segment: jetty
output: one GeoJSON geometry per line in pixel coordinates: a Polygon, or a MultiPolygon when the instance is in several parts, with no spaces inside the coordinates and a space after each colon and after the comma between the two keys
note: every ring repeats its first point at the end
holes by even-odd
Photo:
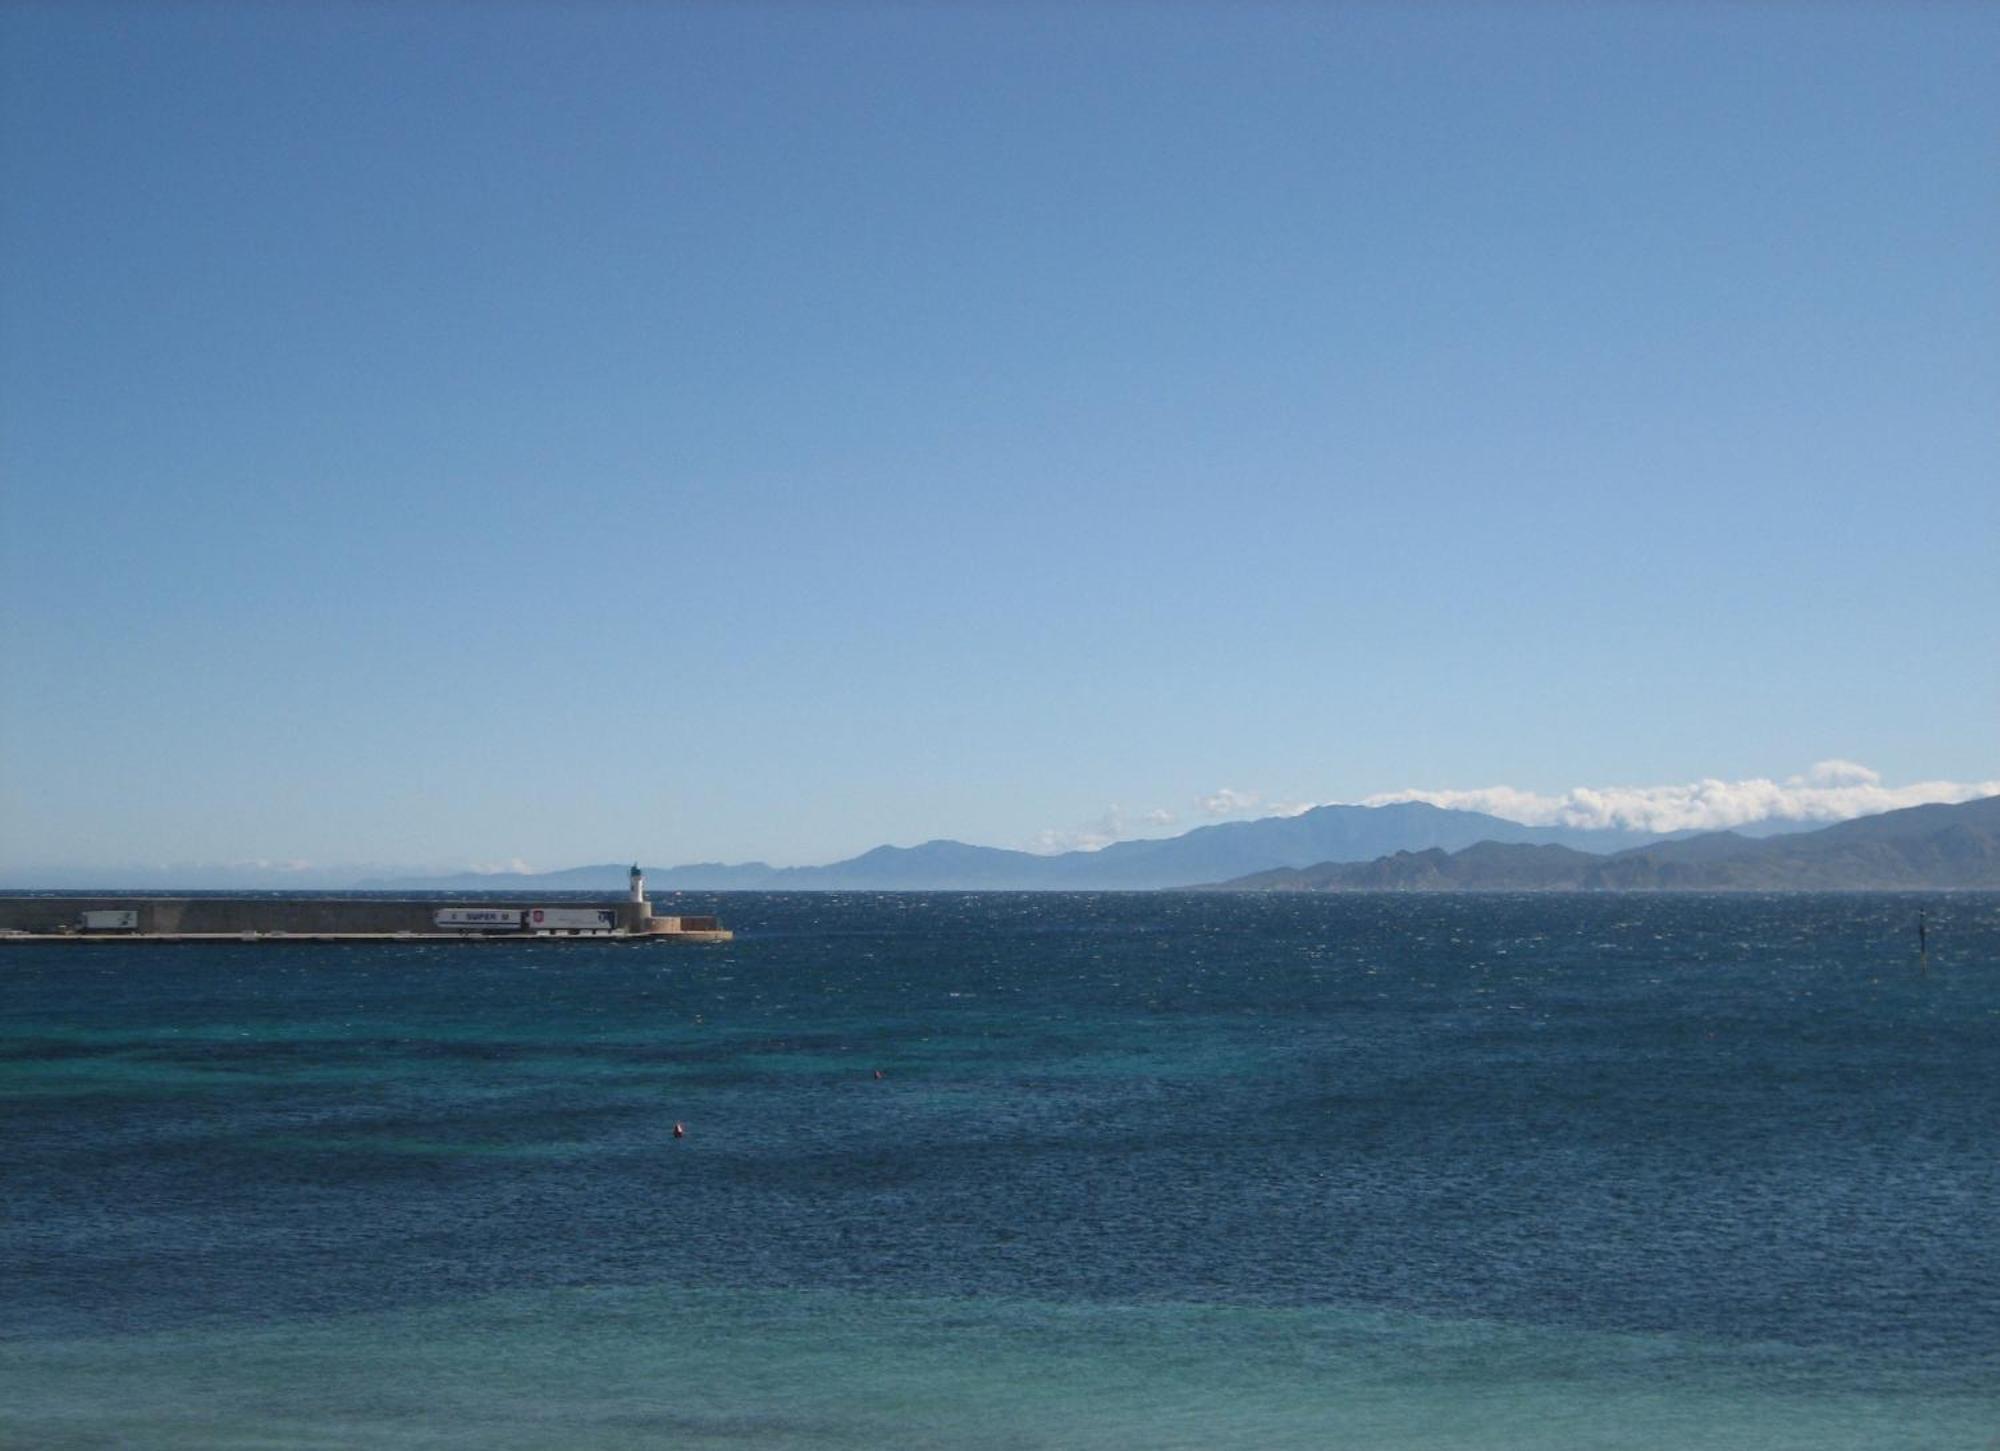
{"type": "Polygon", "coordinates": [[[645,893],[643,872],[634,864],[625,898],[600,902],[577,901],[519,902],[331,897],[78,895],[0,898],[0,943],[99,942],[198,943],[284,942],[396,942],[513,943],[579,939],[711,943],[732,941],[734,936],[714,916],[656,915],[645,893]]]}

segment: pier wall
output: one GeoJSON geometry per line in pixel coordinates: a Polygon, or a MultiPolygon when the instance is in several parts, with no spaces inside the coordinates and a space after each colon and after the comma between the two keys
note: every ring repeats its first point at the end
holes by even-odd
{"type": "Polygon", "coordinates": [[[463,901],[282,898],[67,896],[0,898],[0,930],[44,934],[80,931],[87,911],[137,911],[139,920],[131,935],[278,933],[323,934],[439,933],[434,914],[442,907],[474,905],[600,907],[617,911],[617,926],[624,931],[646,932],[653,921],[648,904],[620,902],[468,903],[463,901]]]}

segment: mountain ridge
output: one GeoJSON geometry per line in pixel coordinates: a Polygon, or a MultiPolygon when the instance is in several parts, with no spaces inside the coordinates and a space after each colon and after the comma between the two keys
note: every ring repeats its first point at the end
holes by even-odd
{"type": "MultiPolygon", "coordinates": [[[[1118,842],[1096,850],[1046,855],[939,839],[908,847],[883,845],[825,866],[775,867],[761,861],[734,864],[702,862],[647,871],[649,885],[662,890],[1145,890],[1203,885],[1277,867],[1302,867],[1328,861],[1361,862],[1398,850],[1459,849],[1486,839],[1536,845],[1627,847],[1663,840],[1664,833],[1529,826],[1485,813],[1402,801],[1379,806],[1325,805],[1292,815],[1204,825],[1172,837],[1118,842]]],[[[372,889],[520,890],[622,888],[629,863],[602,863],[545,873],[470,873],[372,878],[357,885],[372,889]]]]}
{"type": "Polygon", "coordinates": [[[2000,889],[2000,795],[1957,804],[1928,804],[1856,819],[1805,832],[1760,839],[1723,831],[1642,846],[1597,855],[1560,846],[1484,842],[1453,852],[1439,850],[1401,851],[1359,863],[1324,862],[1305,868],[1281,867],[1213,884],[1212,890],[1242,891],[1637,890],[1823,890],[2000,889]]]}

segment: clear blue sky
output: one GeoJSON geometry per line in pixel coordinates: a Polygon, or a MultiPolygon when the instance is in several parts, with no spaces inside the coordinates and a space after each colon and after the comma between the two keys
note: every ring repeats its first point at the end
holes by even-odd
{"type": "Polygon", "coordinates": [[[1995,776],[2000,731],[2000,7],[1932,5],[202,5],[57,4],[0,10],[0,469],[0,864],[299,858],[322,862],[812,861],[939,835],[1016,845],[1120,807],[1176,813],[1219,787],[1314,802],[1414,786],[1563,787],[1784,773],[1843,756],[1897,778],[1995,776]]]}

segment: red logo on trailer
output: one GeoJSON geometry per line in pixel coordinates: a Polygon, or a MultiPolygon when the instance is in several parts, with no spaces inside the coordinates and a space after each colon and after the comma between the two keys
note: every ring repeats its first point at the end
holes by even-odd
{"type": "Polygon", "coordinates": [[[544,910],[539,908],[532,910],[532,920],[536,923],[541,923],[544,919],[544,910]]]}

